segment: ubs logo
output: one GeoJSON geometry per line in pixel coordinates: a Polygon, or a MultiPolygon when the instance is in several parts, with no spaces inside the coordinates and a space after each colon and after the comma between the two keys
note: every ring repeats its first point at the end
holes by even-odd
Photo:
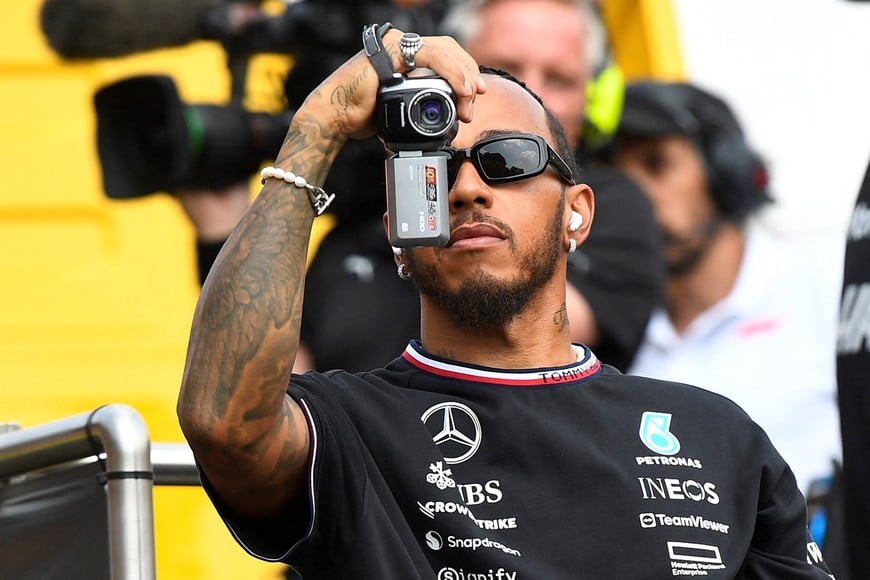
{"type": "Polygon", "coordinates": [[[481,428],[479,420],[475,413],[465,405],[453,402],[445,402],[430,407],[421,417],[422,422],[434,433],[433,440],[443,455],[446,464],[457,464],[468,460],[475,454],[481,444],[481,428]]]}

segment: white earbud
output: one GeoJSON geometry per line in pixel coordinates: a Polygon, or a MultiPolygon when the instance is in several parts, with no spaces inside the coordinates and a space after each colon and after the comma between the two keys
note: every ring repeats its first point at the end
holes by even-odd
{"type": "Polygon", "coordinates": [[[568,224],[568,229],[573,232],[579,229],[583,223],[583,216],[578,212],[572,210],[571,215],[568,224]]]}

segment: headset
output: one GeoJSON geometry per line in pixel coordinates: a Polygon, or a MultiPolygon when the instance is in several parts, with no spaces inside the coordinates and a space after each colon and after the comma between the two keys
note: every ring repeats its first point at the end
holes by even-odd
{"type": "MultiPolygon", "coordinates": [[[[674,133],[682,134],[693,141],[704,159],[710,191],[723,217],[732,221],[741,222],[765,204],[773,201],[768,190],[769,178],[766,164],[758,153],[751,148],[735,115],[724,101],[698,86],[681,82],[645,82],[628,83],[625,90],[624,109],[630,117],[632,110],[643,109],[647,115],[657,116],[674,127],[674,133]]],[[[618,132],[631,132],[630,121],[627,126],[620,126],[618,132]]]]}
{"type": "Polygon", "coordinates": [[[602,10],[598,2],[587,0],[585,7],[587,13],[588,33],[597,49],[592,49],[589,56],[595,60],[594,70],[586,84],[585,91],[585,112],[581,135],[582,146],[589,151],[595,151],[604,148],[612,139],[618,127],[624,100],[625,80],[622,70],[613,57],[602,10]]]}
{"type": "Polygon", "coordinates": [[[586,100],[582,131],[582,141],[586,147],[594,150],[605,146],[613,137],[618,127],[623,105],[625,82],[623,73],[618,64],[608,59],[596,72],[586,85],[586,100]]]}

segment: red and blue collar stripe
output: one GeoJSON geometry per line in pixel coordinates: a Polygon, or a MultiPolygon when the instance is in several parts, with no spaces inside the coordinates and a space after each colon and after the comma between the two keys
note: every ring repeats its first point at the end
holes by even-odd
{"type": "Polygon", "coordinates": [[[437,357],[425,352],[418,341],[411,341],[401,356],[408,363],[422,371],[442,377],[465,381],[515,387],[529,387],[554,386],[583,380],[600,372],[601,364],[593,352],[584,346],[574,345],[579,361],[565,366],[517,370],[507,370],[460,364],[454,361],[437,357]]]}

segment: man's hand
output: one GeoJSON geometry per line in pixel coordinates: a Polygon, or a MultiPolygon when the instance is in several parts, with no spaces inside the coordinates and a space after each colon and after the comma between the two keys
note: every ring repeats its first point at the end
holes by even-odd
{"type": "MultiPolygon", "coordinates": [[[[379,84],[378,78],[365,53],[361,51],[326,79],[305,101],[299,111],[320,120],[333,137],[343,142],[350,138],[365,138],[375,134],[374,111],[379,84]]],[[[473,104],[476,94],[485,92],[486,88],[477,64],[452,37],[442,36],[438,37],[426,37],[415,59],[418,67],[425,67],[434,70],[451,85],[456,99],[458,119],[467,122],[471,120],[473,104]]],[[[396,29],[390,29],[381,40],[397,72],[409,72],[399,52],[399,40],[403,33],[396,29]]]]}

